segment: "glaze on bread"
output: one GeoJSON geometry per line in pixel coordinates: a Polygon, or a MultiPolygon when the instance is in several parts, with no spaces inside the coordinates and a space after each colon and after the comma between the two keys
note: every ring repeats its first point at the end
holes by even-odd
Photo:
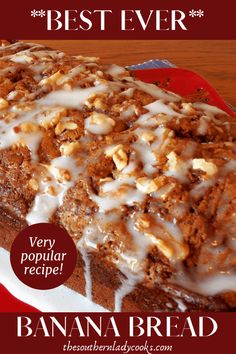
{"type": "Polygon", "coordinates": [[[236,309],[236,167],[235,120],[219,109],[204,103],[188,102],[176,94],[165,91],[152,84],[147,84],[131,77],[128,71],[116,65],[102,65],[98,59],[67,55],[36,44],[19,42],[13,43],[3,42],[0,50],[0,244],[9,249],[17,232],[28,225],[40,222],[53,222],[66,229],[78,246],[78,264],[74,273],[67,283],[71,287],[110,310],[121,311],[152,311],[219,310],[232,311],[236,309]]]}

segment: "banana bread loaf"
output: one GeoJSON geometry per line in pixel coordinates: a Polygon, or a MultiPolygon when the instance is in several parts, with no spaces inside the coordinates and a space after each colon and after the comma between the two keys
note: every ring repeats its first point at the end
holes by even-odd
{"type": "Polygon", "coordinates": [[[78,248],[78,265],[66,284],[111,311],[190,311],[194,310],[215,311],[236,311],[236,141],[235,119],[217,108],[204,103],[186,101],[178,95],[134,79],[125,69],[115,65],[102,65],[98,58],[72,56],[32,43],[2,41],[0,49],[0,245],[9,250],[17,233],[28,225],[41,222],[56,223],[68,231],[78,248]]]}

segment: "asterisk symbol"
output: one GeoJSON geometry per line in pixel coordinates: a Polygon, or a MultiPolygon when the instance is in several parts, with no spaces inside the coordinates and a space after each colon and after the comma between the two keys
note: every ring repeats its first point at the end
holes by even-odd
{"type": "Polygon", "coordinates": [[[204,15],[204,11],[202,10],[198,10],[197,13],[198,18],[199,17],[203,17],[204,15]]]}
{"type": "Polygon", "coordinates": [[[35,9],[31,11],[31,16],[34,17],[34,18],[38,16],[38,11],[36,11],[35,9]]]}
{"type": "Polygon", "coordinates": [[[189,16],[191,17],[195,17],[196,15],[196,11],[192,9],[193,10],[189,11],[189,16]]]}
{"type": "Polygon", "coordinates": [[[45,11],[41,9],[41,10],[38,11],[38,16],[43,17],[46,15],[45,11]]]}

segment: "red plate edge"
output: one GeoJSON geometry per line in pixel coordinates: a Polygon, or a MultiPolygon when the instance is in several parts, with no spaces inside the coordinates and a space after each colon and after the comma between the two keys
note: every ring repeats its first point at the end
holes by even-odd
{"type": "Polygon", "coordinates": [[[0,312],[36,312],[40,311],[31,306],[19,300],[15,297],[1,284],[0,285],[0,312]]]}
{"type": "MultiPolygon", "coordinates": [[[[196,101],[196,96],[202,98],[201,100],[208,103],[216,106],[231,115],[236,117],[236,113],[231,110],[230,108],[220,96],[210,83],[208,82],[198,74],[187,69],[179,68],[160,68],[154,69],[135,70],[131,71],[135,77],[149,83],[154,83],[158,82],[159,86],[171,91],[184,97],[189,97],[196,101]]],[[[0,284],[0,312],[36,312],[38,310],[29,305],[24,303],[13,296],[4,286],[0,284]]]]}
{"type": "Polygon", "coordinates": [[[207,103],[216,106],[224,111],[230,115],[236,117],[236,113],[228,106],[211,84],[198,74],[194,72],[187,69],[181,68],[160,68],[156,69],[133,70],[131,71],[134,76],[139,79],[149,83],[157,83],[159,86],[182,96],[190,101],[199,101],[207,103]]]}

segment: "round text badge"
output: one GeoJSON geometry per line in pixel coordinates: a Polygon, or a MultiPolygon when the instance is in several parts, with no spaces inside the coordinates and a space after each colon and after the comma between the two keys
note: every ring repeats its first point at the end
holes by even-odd
{"type": "Polygon", "coordinates": [[[77,252],[76,247],[72,239],[65,230],[53,224],[45,223],[38,223],[30,226],[21,231],[17,236],[14,241],[11,248],[10,258],[12,267],[17,277],[25,284],[33,288],[44,290],[54,288],[64,283],[70,276],[72,274],[76,264],[77,256],[77,252]]]}

